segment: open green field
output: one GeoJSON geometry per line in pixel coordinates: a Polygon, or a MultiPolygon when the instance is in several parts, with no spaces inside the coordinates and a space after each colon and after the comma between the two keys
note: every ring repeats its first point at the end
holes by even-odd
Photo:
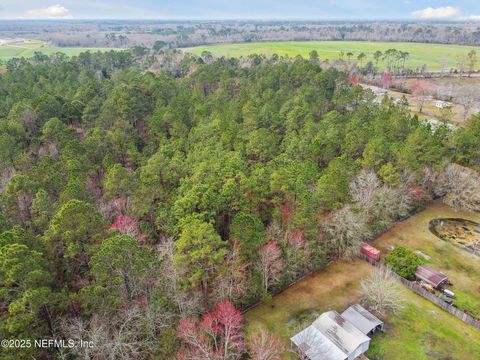
{"type": "Polygon", "coordinates": [[[23,57],[27,58],[33,56],[35,52],[40,52],[46,55],[50,55],[57,52],[63,53],[69,56],[74,56],[86,51],[96,52],[97,51],[107,51],[113,49],[107,48],[92,48],[70,47],[51,47],[45,42],[38,40],[27,40],[29,41],[18,43],[14,43],[0,46],[0,61],[6,61],[15,57],[19,58],[23,57]]]}
{"type": "MultiPolygon", "coordinates": [[[[399,360],[410,359],[477,359],[480,352],[480,332],[402,286],[406,307],[402,313],[388,316],[385,333],[374,337],[369,351],[366,355],[371,359],[399,360]]],[[[289,337],[311,323],[319,313],[329,310],[341,311],[358,300],[359,281],[374,268],[358,258],[350,262],[337,262],[307,277],[273,298],[271,302],[262,304],[245,314],[248,332],[261,324],[280,337],[289,345],[289,337]]],[[[431,256],[431,265],[445,271],[452,279],[455,285],[452,289],[462,301],[470,301],[475,307],[480,299],[480,292],[476,292],[479,285],[480,267],[479,259],[435,237],[428,229],[428,223],[432,218],[453,216],[478,219],[480,214],[457,212],[440,203],[435,203],[422,212],[397,225],[377,239],[374,245],[385,251],[392,245],[403,245],[418,249],[431,256]]],[[[285,354],[285,359],[294,359],[293,355],[285,354]]]]}
{"type": "MultiPolygon", "coordinates": [[[[204,51],[209,51],[215,56],[237,57],[250,55],[255,53],[269,55],[273,54],[295,56],[300,55],[307,58],[312,50],[317,51],[321,59],[338,59],[342,50],[345,54],[352,51],[353,55],[352,60],[356,59],[357,55],[363,52],[367,56],[363,63],[370,61],[374,62],[373,53],[378,50],[383,52],[391,48],[410,53],[410,55],[406,62],[406,67],[413,68],[420,67],[426,64],[428,70],[439,70],[444,58],[447,62],[448,68],[457,67],[457,56],[466,54],[474,48],[480,54],[480,49],[476,47],[456,45],[416,43],[394,42],[339,41],[312,41],[308,42],[269,42],[226,44],[206,46],[201,46],[183,49],[186,51],[199,55],[204,51]]],[[[346,54],[343,59],[347,60],[346,54]]]]}

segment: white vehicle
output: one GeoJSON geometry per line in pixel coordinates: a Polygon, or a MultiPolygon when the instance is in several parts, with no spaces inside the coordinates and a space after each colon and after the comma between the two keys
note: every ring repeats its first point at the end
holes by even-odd
{"type": "Polygon", "coordinates": [[[450,291],[452,290],[444,289],[443,292],[447,297],[454,298],[455,296],[454,292],[450,291]]]}

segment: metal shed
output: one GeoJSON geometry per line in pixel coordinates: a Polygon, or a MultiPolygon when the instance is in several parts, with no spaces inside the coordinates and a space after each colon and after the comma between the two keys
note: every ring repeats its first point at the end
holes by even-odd
{"type": "Polygon", "coordinates": [[[311,360],[353,360],[368,350],[369,346],[370,338],[363,333],[347,320],[335,311],[329,311],[319,316],[312,325],[302,331],[291,338],[292,342],[311,360]]]}
{"type": "Polygon", "coordinates": [[[354,304],[348,308],[342,313],[342,317],[349,321],[351,323],[365,335],[370,335],[374,334],[377,330],[383,330],[384,324],[381,320],[376,317],[360,305],[358,304],[354,304]]]}
{"type": "Polygon", "coordinates": [[[448,277],[443,273],[432,268],[426,265],[419,265],[416,270],[415,275],[418,280],[422,280],[426,282],[436,288],[443,283],[447,281],[448,281],[448,277]]]}

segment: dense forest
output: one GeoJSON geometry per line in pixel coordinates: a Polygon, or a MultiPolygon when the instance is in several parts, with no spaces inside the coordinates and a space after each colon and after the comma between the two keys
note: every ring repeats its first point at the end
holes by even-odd
{"type": "Polygon", "coordinates": [[[130,52],[85,53],[75,58],[38,56],[30,60],[10,60],[0,82],[0,339],[80,339],[94,342],[93,348],[2,349],[0,359],[52,358],[131,359],[225,359],[254,358],[265,344],[253,335],[243,333],[239,311],[260,300],[265,300],[303,274],[321,268],[336,258],[354,256],[360,243],[420,208],[434,197],[443,197],[450,205],[479,211],[480,117],[471,118],[466,127],[452,132],[446,125],[434,130],[408,112],[405,103],[395,104],[387,98],[376,105],[373,94],[350,82],[347,75],[333,68],[323,70],[315,62],[299,58],[282,60],[277,57],[240,64],[236,59],[218,59],[207,65],[201,58],[185,57],[173,72],[146,73],[130,52]]]}

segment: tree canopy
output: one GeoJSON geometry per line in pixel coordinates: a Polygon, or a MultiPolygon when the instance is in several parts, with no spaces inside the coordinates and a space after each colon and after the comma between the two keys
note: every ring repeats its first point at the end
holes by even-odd
{"type": "MultiPolygon", "coordinates": [[[[5,338],[27,336],[68,337],[74,333],[107,345],[96,353],[74,353],[78,356],[105,358],[151,357],[154,353],[171,359],[179,344],[173,333],[180,317],[191,321],[180,322],[199,336],[204,337],[205,329],[196,329],[200,312],[207,321],[218,303],[236,315],[233,306],[247,306],[334,258],[353,255],[361,241],[380,231],[441,192],[436,186],[446,165],[453,162],[479,170],[479,117],[474,117],[461,129],[453,131],[442,125],[436,130],[387,98],[376,104],[372,93],[349,79],[349,74],[321,65],[313,51],[309,59],[255,56],[239,59],[186,56],[159,72],[149,71],[137,57],[146,55],[139,49],[133,52],[84,53],[76,57],[43,56],[8,61],[0,81],[0,332],[5,338]]],[[[46,352],[38,348],[25,356],[46,357],[46,352]]],[[[243,345],[228,353],[235,359],[245,350],[243,345]]],[[[196,345],[185,341],[181,350],[197,351],[196,345]]],[[[206,342],[216,339],[229,340],[222,332],[206,342]]],[[[468,190],[475,194],[477,184],[471,183],[468,190]]],[[[404,276],[411,276],[410,264],[404,276]]]]}

